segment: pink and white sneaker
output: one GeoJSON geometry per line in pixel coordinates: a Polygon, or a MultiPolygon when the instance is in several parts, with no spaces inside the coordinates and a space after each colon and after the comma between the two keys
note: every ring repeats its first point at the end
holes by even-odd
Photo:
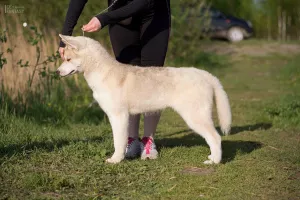
{"type": "Polygon", "coordinates": [[[128,141],[125,153],[125,158],[134,158],[140,156],[141,154],[140,139],[136,139],[131,137],[128,137],[128,141]]]}
{"type": "Polygon", "coordinates": [[[143,137],[141,143],[141,147],[140,147],[142,152],[141,155],[141,159],[144,160],[148,158],[151,159],[156,159],[158,155],[158,151],[156,150],[156,146],[152,137],[143,137]]]}

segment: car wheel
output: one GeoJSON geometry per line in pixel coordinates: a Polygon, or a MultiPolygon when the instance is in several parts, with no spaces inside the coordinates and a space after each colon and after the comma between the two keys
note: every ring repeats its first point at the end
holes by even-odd
{"type": "Polygon", "coordinates": [[[229,29],[227,33],[227,39],[231,42],[238,42],[244,39],[243,29],[242,29],[238,27],[233,27],[229,29]]]}

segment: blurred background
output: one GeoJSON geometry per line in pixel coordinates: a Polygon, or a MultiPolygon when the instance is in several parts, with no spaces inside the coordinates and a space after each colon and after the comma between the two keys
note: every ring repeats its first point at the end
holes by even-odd
{"type": "MultiPolygon", "coordinates": [[[[22,0],[0,0],[0,32],[1,36],[0,59],[0,105],[11,112],[32,117],[38,120],[60,123],[73,116],[73,120],[86,118],[80,114],[74,114],[75,110],[85,110],[92,100],[91,94],[83,79],[78,75],[64,79],[59,79],[54,72],[61,62],[57,53],[59,39],[57,35],[61,32],[69,2],[69,0],[52,1],[22,0]],[[72,100],[72,104],[66,104],[67,100],[72,100]]],[[[300,40],[300,1],[294,0],[171,0],[171,10],[172,28],[166,65],[181,66],[194,66],[206,69],[210,71],[228,65],[223,57],[231,54],[246,53],[263,54],[267,51],[272,51],[279,48],[286,52],[299,50],[298,46],[288,45],[275,45],[283,42],[292,43],[300,40]],[[257,47],[247,48],[239,48],[231,43],[255,43],[257,47]]],[[[82,35],[81,26],[87,23],[95,15],[107,7],[107,1],[89,0],[73,32],[74,36],[82,35]]],[[[101,42],[112,54],[107,28],[103,28],[100,32],[84,34],[101,42]]],[[[98,122],[102,119],[97,115],[88,118],[98,122]]]]}

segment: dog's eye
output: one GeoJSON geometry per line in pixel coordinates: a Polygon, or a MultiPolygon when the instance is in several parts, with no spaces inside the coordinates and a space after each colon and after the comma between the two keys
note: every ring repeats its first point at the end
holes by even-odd
{"type": "Polygon", "coordinates": [[[68,63],[71,59],[69,58],[67,59],[68,63]]]}

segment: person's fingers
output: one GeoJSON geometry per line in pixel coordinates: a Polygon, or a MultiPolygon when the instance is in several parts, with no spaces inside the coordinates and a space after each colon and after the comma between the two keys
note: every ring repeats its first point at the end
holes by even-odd
{"type": "Polygon", "coordinates": [[[64,59],[64,56],[62,51],[59,51],[61,59],[64,59]]]}
{"type": "Polygon", "coordinates": [[[90,29],[84,31],[86,32],[94,32],[98,30],[97,28],[92,28],[90,29]]]}
{"type": "Polygon", "coordinates": [[[96,27],[96,25],[93,21],[92,23],[88,24],[84,27],[84,31],[89,32],[91,32],[92,29],[93,31],[96,27]]]}
{"type": "Polygon", "coordinates": [[[83,25],[82,30],[84,31],[92,29],[89,27],[91,27],[93,23],[93,19],[91,19],[87,24],[83,25]]]}
{"type": "Polygon", "coordinates": [[[86,32],[94,32],[100,29],[101,28],[101,24],[99,20],[95,17],[93,17],[88,24],[84,25],[83,24],[82,30],[86,32]]]}
{"type": "Polygon", "coordinates": [[[87,32],[91,32],[89,31],[91,30],[95,27],[91,24],[88,24],[83,27],[83,31],[87,32]]]}
{"type": "Polygon", "coordinates": [[[64,48],[62,47],[59,48],[59,53],[62,59],[63,61],[64,59],[64,48]]]}

